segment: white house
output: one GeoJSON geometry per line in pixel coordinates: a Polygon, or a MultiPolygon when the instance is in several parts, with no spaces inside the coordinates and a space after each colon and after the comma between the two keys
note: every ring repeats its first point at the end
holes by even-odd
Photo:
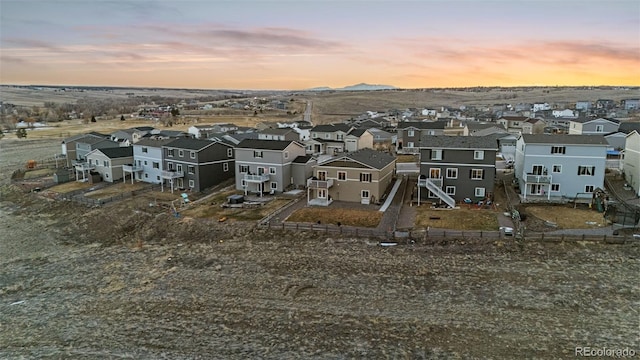
{"type": "Polygon", "coordinates": [[[570,109],[565,109],[563,110],[553,110],[552,112],[552,116],[558,118],[560,117],[565,118],[574,118],[579,116],[572,110],[570,109]]]}
{"type": "Polygon", "coordinates": [[[635,130],[626,135],[626,139],[624,153],[623,165],[622,165],[626,183],[633,188],[636,194],[640,197],[640,133],[636,130],[635,130]]]}
{"type": "Polygon", "coordinates": [[[550,105],[547,103],[534,103],[532,107],[532,111],[536,112],[539,111],[550,110],[550,105]]]}
{"type": "Polygon", "coordinates": [[[592,135],[562,135],[540,134],[524,134],[517,139],[516,148],[514,173],[519,185],[522,201],[530,199],[552,201],[564,201],[582,199],[591,199],[593,191],[598,188],[604,189],[604,180],[608,142],[602,136],[592,135]]]}
{"type": "Polygon", "coordinates": [[[130,169],[134,174],[134,178],[139,181],[157,184],[162,183],[162,173],[163,169],[162,152],[162,146],[174,141],[176,139],[161,139],[157,140],[149,139],[144,139],[133,145],[133,151],[134,167],[130,169]]]}

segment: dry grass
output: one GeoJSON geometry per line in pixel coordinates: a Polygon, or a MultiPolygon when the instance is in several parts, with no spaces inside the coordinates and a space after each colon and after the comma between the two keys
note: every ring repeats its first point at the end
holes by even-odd
{"type": "Polygon", "coordinates": [[[496,212],[490,210],[456,209],[444,209],[436,210],[424,206],[417,208],[415,227],[420,228],[424,228],[428,227],[458,230],[472,230],[497,231],[499,226],[496,212]]]}
{"type": "Polygon", "coordinates": [[[526,212],[544,221],[548,221],[556,224],[558,228],[567,229],[575,229],[598,228],[606,225],[602,214],[594,210],[580,209],[575,209],[571,207],[563,206],[526,206],[526,212]]]}
{"type": "Polygon", "coordinates": [[[93,186],[94,185],[87,182],[70,181],[72,182],[63,183],[63,184],[56,185],[48,189],[50,191],[63,194],[83,189],[87,189],[93,186]]]}
{"type": "Polygon", "coordinates": [[[323,208],[307,207],[299,210],[290,215],[286,220],[292,222],[304,222],[317,223],[319,220],[321,224],[336,224],[339,222],[343,225],[349,226],[368,227],[377,227],[384,213],[376,210],[343,209],[337,208],[323,208]]]}
{"type": "Polygon", "coordinates": [[[45,168],[44,169],[30,170],[24,173],[24,179],[30,179],[48,176],[52,176],[55,171],[55,169],[51,169],[45,168]]]}
{"type": "Polygon", "coordinates": [[[118,183],[111,185],[101,189],[90,192],[85,194],[86,197],[91,198],[98,199],[103,198],[107,198],[119,195],[123,193],[129,192],[141,189],[149,185],[141,182],[135,184],[118,182],[118,183]]]}
{"type": "Polygon", "coordinates": [[[250,207],[234,208],[222,208],[221,205],[225,202],[228,195],[235,193],[234,191],[221,193],[210,201],[191,206],[181,212],[182,215],[193,218],[218,219],[225,218],[225,221],[253,221],[261,219],[276,210],[286,205],[291,200],[283,199],[276,199],[266,202],[262,205],[254,205],[250,207]]]}
{"type": "Polygon", "coordinates": [[[398,155],[396,158],[396,162],[399,163],[417,163],[418,161],[418,157],[417,155],[403,154],[402,155],[398,155]]]}

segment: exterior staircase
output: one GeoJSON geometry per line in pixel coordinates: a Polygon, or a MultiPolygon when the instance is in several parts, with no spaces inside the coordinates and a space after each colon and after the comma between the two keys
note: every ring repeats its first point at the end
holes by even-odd
{"type": "Polygon", "coordinates": [[[418,186],[423,186],[425,187],[439,198],[446,203],[449,207],[454,208],[456,204],[455,200],[444,191],[440,187],[431,180],[436,180],[438,179],[420,178],[418,181],[418,186]]]}

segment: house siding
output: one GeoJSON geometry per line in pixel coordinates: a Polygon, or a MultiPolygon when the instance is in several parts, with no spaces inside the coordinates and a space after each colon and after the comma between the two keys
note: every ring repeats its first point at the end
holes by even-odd
{"type": "Polygon", "coordinates": [[[180,164],[181,169],[184,173],[184,177],[180,180],[175,181],[178,187],[189,188],[193,191],[199,192],[209,187],[214,186],[234,176],[234,170],[235,162],[233,157],[228,157],[227,150],[231,147],[220,143],[215,143],[200,150],[185,149],[168,146],[163,146],[163,169],[170,169],[170,162],[173,169],[178,169],[180,164]],[[174,150],[174,155],[170,157],[168,153],[169,148],[174,150]],[[193,173],[189,173],[189,166],[194,166],[193,173]],[[224,164],[227,164],[228,170],[224,172],[224,164]],[[195,159],[191,157],[191,152],[195,152],[195,159]],[[194,181],[193,188],[190,184],[190,179],[194,181]],[[182,150],[182,156],[180,156],[180,150],[182,150]]]}
{"type": "Polygon", "coordinates": [[[625,153],[623,163],[623,167],[625,180],[634,190],[637,195],[640,196],[640,135],[636,130],[626,136],[625,153]]]}
{"type": "Polygon", "coordinates": [[[161,174],[164,167],[162,156],[162,148],[160,147],[145,146],[133,145],[134,160],[136,165],[143,168],[142,172],[136,174],[136,180],[137,180],[149,183],[158,184],[162,182],[161,174]],[[155,161],[159,166],[157,169],[152,166],[155,161]],[[147,154],[142,151],[143,147],[147,149],[147,154]]]}
{"type": "Polygon", "coordinates": [[[268,175],[269,179],[264,185],[263,191],[268,192],[272,190],[271,183],[276,182],[275,192],[282,192],[291,185],[297,186],[304,185],[304,179],[302,184],[292,182],[292,162],[296,157],[305,155],[305,148],[297,143],[293,142],[283,150],[252,149],[246,148],[235,148],[235,181],[237,190],[255,191],[259,191],[258,184],[254,183],[247,183],[246,189],[242,184],[245,173],[240,172],[241,166],[247,166],[251,174],[259,174],[258,168],[264,168],[264,174],[268,175]],[[254,151],[262,151],[262,157],[258,158],[254,157],[254,151]],[[276,174],[270,174],[270,167],[275,168],[276,174]],[[285,159],[285,152],[289,155],[285,159]]]}

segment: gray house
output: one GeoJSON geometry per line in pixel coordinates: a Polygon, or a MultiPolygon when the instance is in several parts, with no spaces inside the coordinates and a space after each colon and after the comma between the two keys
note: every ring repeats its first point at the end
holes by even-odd
{"type": "Polygon", "coordinates": [[[421,138],[420,145],[420,175],[418,183],[419,199],[431,199],[443,201],[450,207],[454,207],[455,203],[468,199],[475,202],[487,199],[492,199],[496,170],[495,160],[498,149],[497,135],[484,136],[461,136],[457,137],[447,136],[432,136],[426,135],[421,138]]]}
{"type": "MultiPolygon", "coordinates": [[[[119,147],[117,148],[109,148],[95,149],[86,155],[87,163],[86,163],[90,168],[89,170],[100,174],[103,180],[107,182],[113,182],[124,178],[123,166],[133,163],[133,151],[131,147],[119,147]]],[[[77,173],[78,171],[82,171],[83,179],[87,178],[83,168],[76,167],[76,176],[79,180],[80,178],[77,173]]]]}
{"type": "Polygon", "coordinates": [[[397,134],[396,147],[399,153],[415,153],[419,152],[419,144],[422,137],[426,135],[444,135],[444,130],[448,123],[447,121],[430,121],[410,122],[399,122],[397,128],[397,134]]]}
{"type": "Polygon", "coordinates": [[[259,131],[258,135],[258,139],[263,140],[270,140],[293,141],[300,141],[300,134],[293,129],[294,128],[287,127],[283,128],[269,128],[259,131]]]}
{"type": "Polygon", "coordinates": [[[143,139],[133,145],[133,157],[134,163],[131,168],[125,166],[125,171],[130,171],[134,174],[134,178],[139,181],[150,183],[158,184],[162,183],[162,172],[164,169],[162,155],[162,147],[174,141],[176,139],[143,139]]]}
{"type": "Polygon", "coordinates": [[[608,143],[602,135],[554,135],[546,134],[538,135],[524,134],[517,140],[514,171],[520,190],[522,201],[531,200],[562,201],[580,199],[591,199],[594,190],[598,188],[603,189],[608,143]]]}
{"type": "Polygon", "coordinates": [[[78,162],[84,162],[86,159],[86,155],[92,151],[97,149],[114,148],[121,147],[120,143],[105,138],[89,137],[85,137],[80,139],[75,142],[75,160],[78,162]]]}
{"type": "Polygon", "coordinates": [[[576,135],[602,135],[618,131],[620,125],[620,121],[616,119],[604,118],[598,118],[594,119],[588,118],[578,118],[570,121],[569,134],[576,135]]]}
{"type": "Polygon", "coordinates": [[[163,170],[160,177],[169,184],[172,190],[176,187],[180,189],[186,188],[198,192],[222,182],[234,176],[234,149],[230,144],[219,141],[212,141],[196,139],[176,139],[163,146],[163,170]]]}
{"type": "Polygon", "coordinates": [[[306,185],[306,180],[311,174],[311,159],[306,155],[304,146],[296,141],[263,140],[246,139],[237,145],[235,151],[235,159],[236,165],[235,169],[236,185],[236,190],[243,190],[246,195],[250,192],[259,194],[284,192],[289,187],[300,187],[306,185]]]}
{"type": "Polygon", "coordinates": [[[76,143],[80,142],[91,141],[86,139],[97,139],[102,140],[106,139],[110,136],[108,135],[96,133],[90,133],[86,134],[81,134],[73,136],[66,138],[62,141],[62,155],[66,156],[66,166],[71,167],[74,161],[78,160],[76,153],[76,143]]]}

